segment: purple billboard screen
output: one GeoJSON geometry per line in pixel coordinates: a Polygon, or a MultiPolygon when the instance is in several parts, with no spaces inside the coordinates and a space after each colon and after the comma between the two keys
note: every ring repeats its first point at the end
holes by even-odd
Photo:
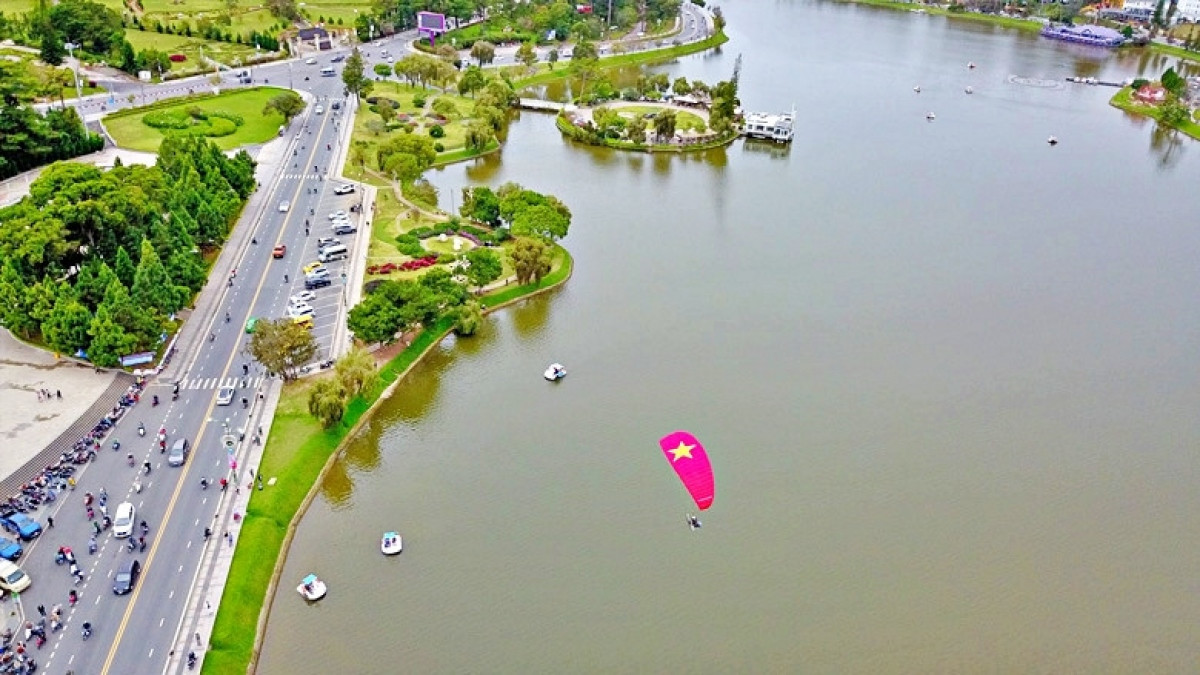
{"type": "Polygon", "coordinates": [[[434,32],[446,32],[446,18],[444,14],[435,13],[422,11],[417,13],[417,26],[419,30],[434,32]]]}

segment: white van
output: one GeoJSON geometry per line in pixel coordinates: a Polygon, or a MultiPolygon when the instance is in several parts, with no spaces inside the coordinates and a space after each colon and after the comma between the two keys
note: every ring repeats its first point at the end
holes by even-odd
{"type": "Polygon", "coordinates": [[[332,77],[336,75],[335,69],[331,66],[326,66],[321,69],[321,76],[332,77]]]}
{"type": "Polygon", "coordinates": [[[324,263],[343,259],[348,257],[348,249],[343,245],[339,244],[323,249],[318,255],[318,260],[324,263]]]}
{"type": "Polygon", "coordinates": [[[117,508],[113,522],[113,537],[122,538],[130,537],[134,531],[135,517],[135,507],[129,502],[123,502],[117,508]]]}
{"type": "Polygon", "coordinates": [[[12,592],[20,593],[27,589],[31,584],[31,579],[22,569],[10,561],[4,560],[0,560],[0,589],[12,592]]]}

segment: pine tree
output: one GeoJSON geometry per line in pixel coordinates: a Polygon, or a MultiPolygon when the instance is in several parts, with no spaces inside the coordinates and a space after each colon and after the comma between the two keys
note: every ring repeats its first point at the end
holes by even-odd
{"type": "Polygon", "coordinates": [[[117,277],[125,287],[129,287],[133,284],[136,267],[129,254],[122,245],[117,250],[114,262],[114,271],[117,277]]]}
{"type": "Polygon", "coordinates": [[[135,305],[145,310],[152,309],[164,315],[172,314],[182,306],[183,297],[173,284],[154,247],[148,239],[143,239],[141,245],[141,255],[131,290],[131,298],[135,305]]]}

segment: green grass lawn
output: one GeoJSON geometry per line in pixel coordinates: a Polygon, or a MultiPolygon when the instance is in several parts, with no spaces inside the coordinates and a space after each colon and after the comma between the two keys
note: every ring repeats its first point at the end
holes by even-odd
{"type": "MultiPolygon", "coordinates": [[[[1132,98],[1133,91],[1129,86],[1118,91],[1110,100],[1110,105],[1131,113],[1143,115],[1159,120],[1159,111],[1156,106],[1143,104],[1132,98]]],[[[1200,111],[1195,111],[1191,122],[1184,123],[1179,129],[1179,131],[1196,140],[1200,140],[1200,123],[1196,123],[1200,118],[1200,111]]]]}
{"type": "Polygon", "coordinates": [[[240,61],[254,55],[255,51],[253,45],[243,45],[209,41],[199,37],[191,37],[131,29],[126,29],[126,37],[137,52],[151,47],[171,54],[181,53],[188,57],[186,61],[172,64],[171,72],[176,75],[191,72],[211,72],[214,67],[201,61],[201,50],[205,56],[234,68],[240,61]]]}
{"type": "MultiPolygon", "coordinates": [[[[369,97],[387,98],[399,103],[397,113],[409,115],[412,121],[418,124],[413,134],[428,135],[429,129],[438,122],[424,116],[424,112],[416,107],[413,102],[414,97],[423,97],[430,106],[436,98],[447,98],[454,102],[459,115],[442,126],[446,136],[434,141],[441,143],[444,149],[442,154],[465,150],[465,131],[474,102],[469,98],[448,94],[392,81],[376,81],[369,97]]],[[[382,121],[380,116],[364,105],[356,116],[352,142],[364,141],[373,146],[380,145],[397,136],[406,132],[400,129],[385,131],[376,134],[367,129],[367,123],[372,120],[382,121]]],[[[374,152],[369,152],[368,168],[376,168],[374,152]]]]}
{"type": "MultiPolygon", "coordinates": [[[[729,40],[723,31],[714,34],[704,40],[694,43],[635,53],[621,54],[603,57],[600,61],[601,69],[646,63],[652,63],[700,52],[719,46],[729,40]]],[[[524,66],[504,66],[500,70],[510,76],[517,91],[530,86],[570,77],[569,64],[560,62],[551,70],[549,63],[538,63],[531,69],[524,66]]]]}
{"type": "MultiPolygon", "coordinates": [[[[672,108],[676,115],[676,129],[680,131],[693,130],[700,132],[708,128],[703,118],[693,113],[672,108]]],[[[618,113],[628,113],[634,115],[641,115],[660,112],[667,109],[662,107],[642,106],[612,106],[613,110],[618,113]]]]}
{"type": "MultiPolygon", "coordinates": [[[[226,150],[249,144],[261,143],[275,137],[284,118],[276,113],[263,115],[262,110],[267,100],[285,90],[273,87],[258,87],[250,89],[238,90],[214,96],[190,97],[172,106],[155,110],[180,110],[195,106],[207,111],[226,111],[242,116],[244,123],[234,134],[211,139],[220,147],[226,150]]],[[[144,124],[142,119],[146,112],[136,109],[105,117],[105,125],[110,134],[119,146],[131,149],[152,152],[156,151],[164,136],[163,132],[144,124]]]]}

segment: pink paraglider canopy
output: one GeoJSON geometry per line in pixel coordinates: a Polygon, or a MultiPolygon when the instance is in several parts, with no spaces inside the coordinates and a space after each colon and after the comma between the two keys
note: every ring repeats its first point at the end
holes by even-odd
{"type": "Polygon", "coordinates": [[[714,498],[714,480],[711,465],[704,448],[693,435],[685,431],[675,431],[660,439],[660,446],[665,456],[694,500],[698,508],[703,511],[710,507],[714,498]]]}

